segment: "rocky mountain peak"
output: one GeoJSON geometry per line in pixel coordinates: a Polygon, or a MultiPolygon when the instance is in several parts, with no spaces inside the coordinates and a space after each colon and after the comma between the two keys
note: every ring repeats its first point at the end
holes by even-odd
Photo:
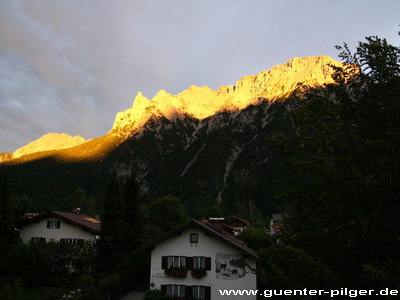
{"type": "Polygon", "coordinates": [[[304,57],[303,58],[295,57],[284,64],[275,66],[268,71],[263,71],[258,74],[244,77],[236,82],[235,86],[223,86],[215,91],[206,86],[198,87],[193,85],[175,96],[161,89],[151,101],[139,92],[135,99],[132,107],[117,114],[110,134],[121,135],[121,131],[129,133],[140,128],[150,119],[154,117],[165,117],[171,120],[178,118],[182,118],[187,115],[200,120],[211,116],[220,111],[226,110],[230,111],[241,110],[252,104],[256,105],[263,101],[271,102],[287,98],[300,84],[315,87],[335,82],[332,77],[334,71],[331,66],[342,66],[342,63],[336,61],[328,56],[304,57]]]}
{"type": "Polygon", "coordinates": [[[77,136],[73,136],[63,133],[47,133],[38,139],[18,149],[12,154],[12,158],[17,158],[27,154],[44,151],[65,149],[79,145],[85,142],[84,138],[78,135],[77,136]]]}

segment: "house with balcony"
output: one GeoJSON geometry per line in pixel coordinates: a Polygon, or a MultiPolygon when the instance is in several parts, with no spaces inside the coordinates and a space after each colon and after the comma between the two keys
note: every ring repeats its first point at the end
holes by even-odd
{"type": "MultiPolygon", "coordinates": [[[[259,259],[256,253],[234,235],[224,230],[218,230],[207,222],[191,220],[140,248],[137,252],[151,249],[150,284],[150,289],[160,289],[165,291],[169,296],[179,299],[226,299],[226,295],[221,297],[220,290],[256,290],[256,263],[259,259]]],[[[253,296],[235,296],[235,299],[257,299],[253,296]]]]}
{"type": "Polygon", "coordinates": [[[83,214],[78,209],[73,212],[66,212],[52,211],[42,214],[32,216],[21,221],[18,225],[20,239],[25,243],[30,242],[37,242],[39,241],[48,242],[52,241],[57,242],[64,242],[70,244],[82,244],[86,241],[90,241],[94,242],[98,239],[100,232],[100,221],[83,214]]]}

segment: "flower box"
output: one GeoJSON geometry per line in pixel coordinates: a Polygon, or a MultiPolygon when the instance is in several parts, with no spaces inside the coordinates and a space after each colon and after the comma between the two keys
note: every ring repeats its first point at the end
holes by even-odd
{"type": "Polygon", "coordinates": [[[193,269],[191,272],[192,277],[199,279],[200,279],[207,275],[207,271],[204,269],[193,269]]]}
{"type": "Polygon", "coordinates": [[[187,270],[183,268],[168,268],[170,269],[165,269],[164,273],[169,277],[182,278],[186,278],[187,272],[187,270]]]}

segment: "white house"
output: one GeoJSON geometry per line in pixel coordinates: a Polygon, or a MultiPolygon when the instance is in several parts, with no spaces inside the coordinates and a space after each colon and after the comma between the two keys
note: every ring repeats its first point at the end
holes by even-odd
{"type": "Polygon", "coordinates": [[[31,241],[45,241],[43,242],[58,241],[65,242],[71,244],[79,244],[85,241],[95,241],[100,232],[100,221],[78,212],[65,212],[51,211],[47,213],[38,215],[22,221],[18,226],[20,231],[20,237],[24,243],[31,241]]]}
{"type": "MultiPolygon", "coordinates": [[[[150,289],[164,289],[169,296],[185,299],[227,299],[227,296],[221,296],[220,290],[256,290],[256,262],[259,258],[256,253],[233,235],[223,231],[218,231],[209,224],[201,221],[191,220],[139,249],[135,252],[152,249],[151,262],[150,289]]],[[[237,299],[256,299],[256,296],[233,296],[237,299]]]]}
{"type": "Polygon", "coordinates": [[[281,214],[273,214],[271,219],[269,228],[269,232],[268,232],[271,238],[277,242],[281,241],[280,240],[280,238],[285,231],[286,226],[285,217],[281,214]]]}

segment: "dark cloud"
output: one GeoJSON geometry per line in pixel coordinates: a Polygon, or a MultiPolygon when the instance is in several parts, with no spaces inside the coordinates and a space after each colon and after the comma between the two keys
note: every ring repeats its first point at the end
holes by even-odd
{"type": "Polygon", "coordinates": [[[208,85],[214,89],[221,85],[233,84],[244,75],[251,75],[286,61],[292,57],[325,54],[335,57],[336,52],[333,46],[343,41],[354,42],[368,35],[379,34],[393,39],[396,35],[400,5],[398,0],[386,1],[358,0],[354,1],[321,1],[313,0],[301,1],[229,0],[213,1],[175,0],[163,1],[53,0],[19,1],[0,1],[0,151],[11,152],[48,132],[65,132],[73,135],[78,134],[90,138],[102,135],[110,129],[116,113],[129,107],[138,91],[150,98],[162,88],[172,93],[178,93],[192,84],[208,85]]]}

